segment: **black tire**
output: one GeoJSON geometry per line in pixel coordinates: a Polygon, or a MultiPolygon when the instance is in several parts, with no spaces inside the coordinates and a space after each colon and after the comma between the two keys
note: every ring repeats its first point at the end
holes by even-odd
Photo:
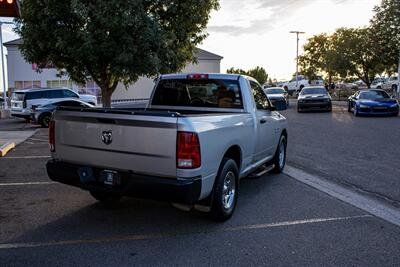
{"type": "Polygon", "coordinates": [[[351,105],[349,101],[348,104],[348,112],[349,112],[353,111],[351,109],[351,105]]]}
{"type": "Polygon", "coordinates": [[[121,198],[121,197],[122,196],[118,195],[107,193],[92,191],[90,191],[90,195],[98,201],[105,203],[114,203],[118,202],[121,198]]]}
{"type": "Polygon", "coordinates": [[[51,120],[52,115],[48,113],[46,113],[42,115],[41,116],[39,120],[39,124],[44,128],[48,128],[49,126],[49,124],[51,120]]]}
{"type": "Polygon", "coordinates": [[[332,106],[330,106],[327,111],[327,112],[331,113],[332,111],[332,106]]]}
{"type": "Polygon", "coordinates": [[[212,202],[210,216],[211,214],[212,219],[218,222],[223,222],[229,219],[232,215],[236,207],[238,196],[238,191],[239,173],[238,168],[234,160],[228,158],[224,158],[221,164],[214,186],[212,196],[212,202]],[[232,199],[225,199],[224,203],[224,197],[228,192],[224,191],[226,179],[229,179],[232,183],[232,178],[234,182],[234,190],[233,194],[232,199]],[[233,201],[230,203],[226,203],[226,201],[233,201]]]}
{"type": "Polygon", "coordinates": [[[272,164],[274,164],[274,168],[270,171],[273,173],[274,173],[278,174],[283,172],[286,162],[286,156],[287,140],[285,136],[286,135],[281,135],[280,139],[279,144],[276,151],[272,161],[272,164]],[[281,156],[281,152],[283,152],[283,159],[281,162],[280,154],[281,156]],[[280,150],[283,149],[283,151],[280,150]]]}
{"type": "Polygon", "coordinates": [[[359,115],[356,105],[353,107],[353,115],[356,117],[360,116],[359,115]]]}
{"type": "Polygon", "coordinates": [[[303,111],[298,107],[297,106],[297,111],[298,113],[302,113],[303,111]]]}

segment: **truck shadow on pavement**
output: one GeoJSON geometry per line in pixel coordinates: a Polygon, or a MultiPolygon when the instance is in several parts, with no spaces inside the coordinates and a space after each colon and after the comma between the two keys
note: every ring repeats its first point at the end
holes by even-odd
{"type": "MultiPolygon", "coordinates": [[[[265,216],[269,217],[269,211],[264,208],[269,205],[274,197],[273,191],[279,184],[279,176],[268,175],[257,180],[247,179],[242,181],[239,202],[234,216],[228,221],[224,223],[215,223],[209,218],[208,214],[193,210],[189,212],[182,211],[172,207],[170,203],[166,203],[128,198],[123,198],[119,203],[107,204],[95,202],[86,192],[79,189],[72,189],[72,194],[65,199],[60,195],[56,198],[52,196],[44,196],[28,204],[40,212],[37,216],[43,218],[37,218],[37,225],[30,225],[22,234],[12,240],[7,240],[8,243],[35,242],[54,242],[66,240],[93,240],[114,237],[120,237],[136,235],[144,236],[163,235],[182,235],[208,233],[222,230],[226,227],[254,223],[265,223],[265,216]],[[66,211],[56,211],[52,220],[52,214],[42,217],[47,210],[58,209],[66,211]],[[69,201],[77,196],[81,199],[77,202],[69,201]],[[88,203],[84,206],[78,204],[88,203]],[[42,201],[45,197],[47,201],[42,201]]],[[[269,220],[276,220],[273,215],[269,220]]]]}

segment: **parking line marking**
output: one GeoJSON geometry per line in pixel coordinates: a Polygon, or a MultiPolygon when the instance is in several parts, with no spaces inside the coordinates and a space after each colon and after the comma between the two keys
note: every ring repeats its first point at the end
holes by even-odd
{"type": "Polygon", "coordinates": [[[390,205],[361,193],[352,190],[344,186],[305,172],[304,171],[287,165],[283,173],[300,182],[308,185],[331,196],[356,207],[397,226],[400,226],[400,210],[390,205]]]}
{"type": "Polygon", "coordinates": [[[301,220],[272,223],[247,225],[230,227],[224,229],[218,230],[203,231],[183,232],[154,233],[138,235],[115,236],[93,239],[68,240],[60,241],[39,242],[17,243],[6,243],[0,244],[0,250],[11,249],[45,247],[54,246],[75,245],[88,244],[103,243],[127,241],[149,240],[189,235],[206,234],[230,232],[259,229],[266,229],[278,227],[283,227],[299,225],[323,223],[326,222],[334,222],[352,220],[357,219],[370,218],[374,216],[367,214],[363,215],[344,217],[318,218],[301,220]]]}
{"type": "Polygon", "coordinates": [[[0,183],[0,186],[19,186],[36,185],[48,185],[59,184],[56,182],[23,182],[19,183],[0,183]]]}
{"type": "Polygon", "coordinates": [[[49,158],[52,156],[16,156],[12,157],[4,157],[1,159],[38,159],[49,158]]]}

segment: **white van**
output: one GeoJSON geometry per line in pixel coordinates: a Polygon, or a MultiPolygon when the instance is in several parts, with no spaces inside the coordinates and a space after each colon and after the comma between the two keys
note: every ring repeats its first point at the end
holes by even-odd
{"type": "Polygon", "coordinates": [[[24,118],[30,120],[31,116],[31,112],[32,106],[41,106],[62,100],[71,99],[80,99],[91,104],[96,105],[96,96],[85,97],[81,97],[75,92],[67,88],[39,88],[35,89],[18,90],[14,92],[12,96],[11,103],[11,115],[15,117],[24,118]]]}

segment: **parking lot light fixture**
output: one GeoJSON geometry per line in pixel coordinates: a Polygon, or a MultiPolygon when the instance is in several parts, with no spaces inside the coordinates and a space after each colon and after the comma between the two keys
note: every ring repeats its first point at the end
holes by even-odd
{"type": "Polygon", "coordinates": [[[5,65],[4,52],[2,34],[2,25],[5,24],[14,24],[11,22],[6,22],[0,21],[0,47],[1,53],[2,71],[2,79],[3,91],[4,105],[4,109],[6,110],[8,109],[7,92],[6,84],[5,65]]]}
{"type": "Polygon", "coordinates": [[[298,91],[298,69],[299,53],[299,39],[300,41],[299,36],[301,34],[305,34],[305,32],[297,31],[290,31],[290,33],[295,33],[297,38],[297,42],[296,63],[296,91],[298,91]]]}

